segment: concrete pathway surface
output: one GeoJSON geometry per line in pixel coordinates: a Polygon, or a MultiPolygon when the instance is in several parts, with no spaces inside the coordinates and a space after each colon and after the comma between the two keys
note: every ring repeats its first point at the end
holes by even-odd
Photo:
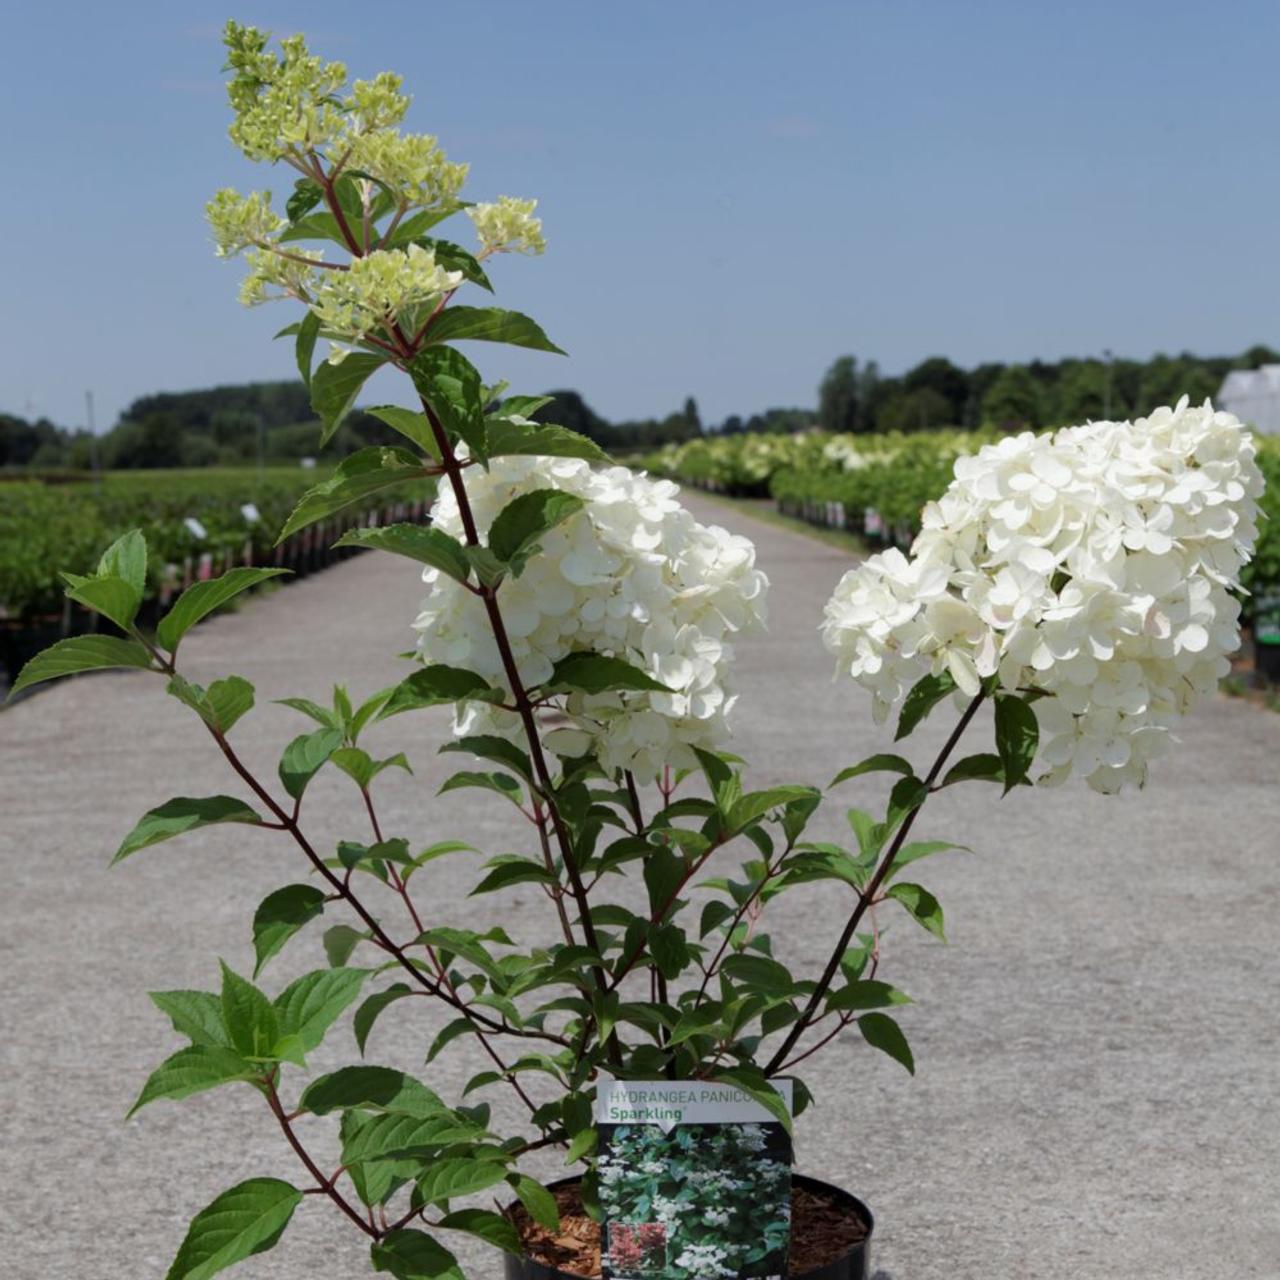
{"type": "MultiPolygon", "coordinates": [[[[1079,786],[996,799],[994,788],[956,788],[932,802],[919,834],[952,837],[976,850],[923,863],[921,877],[945,904],[951,942],[944,947],[901,918],[886,930],[883,975],[917,999],[902,1018],[918,1060],[915,1080],[852,1033],[806,1065],[818,1106],[797,1124],[798,1165],[860,1194],[877,1212],[876,1263],[887,1280],[1158,1280],[1189,1275],[1280,1278],[1280,716],[1217,697],[1194,715],[1146,792],[1105,800],[1079,786]]],[[[0,1273],[8,1280],[161,1280],[191,1214],[228,1185],[252,1175],[299,1176],[258,1095],[233,1087],[122,1119],[143,1079],[177,1041],[145,991],[216,985],[217,957],[251,971],[250,916],[266,892],[306,875],[283,834],[217,827],[153,848],[108,873],[114,847],[146,809],[172,796],[240,791],[209,739],[157,679],[128,673],[67,681],[0,714],[3,1102],[0,1112],[0,1273]]],[[[405,561],[368,554],[201,627],[184,646],[188,674],[201,682],[236,671],[258,685],[259,707],[233,734],[259,775],[272,779],[280,748],[307,723],[270,700],[297,693],[323,700],[335,678],[363,695],[396,679],[421,588],[405,561]]],[[[824,600],[848,561],[843,553],[695,496],[698,514],[752,534],[773,584],[769,635],[741,645],[736,748],[752,763],[750,782],[819,781],[887,742],[852,685],[834,685],[815,631],[824,600]]],[[[383,830],[425,842],[464,835],[489,854],[524,848],[528,833],[505,805],[434,792],[457,757],[435,758],[447,717],[434,711],[387,721],[370,740],[380,753],[407,750],[416,774],[391,773],[382,786],[383,830]]],[[[308,1198],[281,1246],[232,1272],[251,1280],[342,1280],[368,1274],[362,1242],[329,1206],[308,1198]]],[[[528,941],[549,925],[536,890],[467,901],[478,864],[461,854],[424,873],[419,901],[431,921],[493,920],[528,941]]],[[[419,1071],[448,1097],[479,1067],[461,1041],[425,1071],[420,1060],[439,1017],[418,1008],[375,1029],[369,1059],[419,1071]]],[[[790,893],[766,919],[781,952],[814,966],[826,955],[850,904],[827,886],[790,893]]],[[[305,824],[322,845],[368,835],[344,778],[327,769],[308,792],[305,824]]],[[[845,806],[877,804],[884,792],[874,778],[841,787],[819,817],[820,836],[841,839],[845,806]]],[[[325,960],[314,925],[266,970],[269,991],[325,960]]],[[[317,1071],[356,1057],[349,1031],[340,1026],[314,1061],[317,1071]]],[[[909,745],[924,763],[949,727],[946,708],[909,745]]],[[[473,1277],[497,1276],[500,1260],[480,1247],[461,1250],[473,1277]]],[[[972,750],[986,750],[987,725],[974,725],[972,750]]],[[[337,1148],[317,1138],[327,1163],[337,1148]]]]}

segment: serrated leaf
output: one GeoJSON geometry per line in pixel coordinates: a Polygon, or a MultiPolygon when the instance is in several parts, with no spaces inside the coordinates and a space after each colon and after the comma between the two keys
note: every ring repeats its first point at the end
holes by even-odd
{"type": "Polygon", "coordinates": [[[430,1203],[480,1192],[504,1180],[507,1172],[507,1165],[499,1159],[482,1159],[474,1157],[443,1158],[431,1164],[417,1179],[418,1191],[422,1199],[430,1203]]]}
{"type": "Polygon", "coordinates": [[[557,1234],[561,1228],[557,1204],[554,1195],[538,1181],[527,1175],[519,1174],[508,1178],[517,1196],[533,1220],[549,1231],[557,1234]]]}
{"type": "Polygon", "coordinates": [[[441,753],[463,752],[505,766],[531,783],[533,771],[528,755],[513,742],[495,735],[470,735],[447,743],[440,748],[441,753]]]}
{"type": "Polygon", "coordinates": [[[265,581],[291,572],[282,568],[249,568],[242,567],[229,570],[219,577],[196,583],[186,589],[158,625],[156,637],[160,645],[171,653],[175,652],[183,636],[198,622],[243,592],[265,581]]]}
{"type": "Polygon", "coordinates": [[[369,377],[387,362],[387,356],[353,351],[338,363],[321,362],[310,378],[311,405],[322,423],[321,446],[327,443],[353,405],[358,394],[369,377]]]}
{"type": "Polygon", "coordinates": [[[263,898],[253,918],[253,950],[257,960],[252,973],[255,978],[262,972],[263,967],[304,925],[324,912],[325,895],[312,884],[288,884],[263,898]]]}
{"type": "Polygon", "coordinates": [[[718,1072],[712,1079],[718,1082],[730,1083],[743,1090],[755,1101],[766,1108],[784,1127],[788,1133],[792,1131],[792,1116],[782,1095],[771,1085],[757,1067],[744,1067],[718,1072]]]}
{"type": "Polygon", "coordinates": [[[373,548],[408,558],[436,569],[458,582],[467,583],[470,572],[470,564],[464,547],[458,540],[436,528],[404,523],[378,527],[352,529],[343,534],[333,545],[373,548]]]}
{"type": "Polygon", "coordinates": [[[140,530],[133,529],[114,541],[103,554],[97,567],[96,574],[100,577],[115,577],[125,581],[141,603],[146,587],[147,549],[144,537],[140,530]]]}
{"type": "Polygon", "coordinates": [[[114,576],[88,577],[64,573],[63,578],[68,583],[65,593],[71,599],[108,618],[123,630],[129,631],[141,601],[141,595],[122,579],[114,576]]]}
{"type": "Polygon", "coordinates": [[[462,1280],[454,1255],[424,1232],[408,1228],[400,1228],[390,1232],[371,1245],[371,1259],[374,1271],[391,1273],[398,1280],[436,1280],[440,1277],[449,1277],[453,1280],[462,1280]]]}
{"type": "Polygon", "coordinates": [[[446,1110],[427,1117],[388,1113],[372,1115],[343,1145],[343,1163],[350,1164],[396,1159],[427,1159],[442,1147],[473,1140],[482,1135],[484,1130],[454,1113],[446,1110]]]}
{"type": "Polygon", "coordinates": [[[514,455],[569,457],[597,463],[607,463],[611,460],[605,451],[587,437],[561,426],[534,423],[506,416],[490,416],[487,421],[488,450],[490,457],[514,455]]]}
{"type": "Polygon", "coordinates": [[[419,447],[438,463],[441,459],[440,451],[426,414],[398,406],[380,405],[365,410],[419,447]]]}
{"type": "Polygon", "coordinates": [[[35,656],[23,666],[9,693],[10,699],[25,688],[37,683],[89,670],[132,668],[147,670],[152,668],[151,656],[144,646],[135,641],[107,635],[84,635],[61,640],[35,656]]]}
{"type": "Polygon", "coordinates": [[[908,735],[929,713],[932,709],[955,689],[954,679],[947,671],[939,675],[926,675],[915,684],[904,699],[894,740],[899,740],[908,735]]]}
{"type": "Polygon", "coordinates": [[[765,956],[744,953],[729,956],[722,964],[720,971],[738,983],[742,983],[771,995],[786,995],[795,990],[795,980],[785,966],[765,956]]]}
{"type": "Polygon", "coordinates": [[[200,1044],[181,1049],[170,1057],[151,1074],[127,1115],[131,1116],[148,1103],[162,1098],[181,1099],[223,1084],[251,1079],[262,1074],[263,1067],[248,1062],[229,1048],[200,1044]]]}
{"type": "Polygon", "coordinates": [[[228,1048],[229,1044],[223,1023],[219,998],[211,992],[185,990],[149,993],[151,1001],[167,1016],[178,1033],[188,1037],[195,1044],[218,1048],[228,1048]]]}
{"type": "Polygon", "coordinates": [[[999,755],[988,753],[979,753],[961,759],[948,771],[943,780],[942,786],[948,786],[960,782],[974,780],[994,782],[1003,784],[1005,780],[1004,765],[999,755]]]}
{"type": "Polygon", "coordinates": [[[384,990],[376,993],[367,998],[356,1012],[353,1021],[353,1028],[356,1041],[362,1055],[366,1052],[367,1040],[378,1017],[385,1008],[399,1000],[414,995],[414,989],[404,983],[397,983],[384,990]]]}
{"type": "Polygon", "coordinates": [[[301,1108],[322,1116],[338,1109],[360,1109],[422,1117],[432,1116],[448,1110],[435,1092],[401,1071],[386,1067],[362,1065],[345,1067],[315,1080],[305,1090],[299,1103],[301,1108]]]}
{"type": "Polygon", "coordinates": [[[305,386],[310,389],[312,378],[312,365],[315,345],[321,329],[319,317],[309,309],[304,318],[300,323],[295,342],[295,358],[301,379],[305,386]]]}
{"type": "Polygon", "coordinates": [[[886,983],[874,980],[852,981],[846,986],[829,994],[827,1000],[827,1009],[839,1012],[849,1011],[872,1010],[912,1003],[910,998],[897,989],[886,983]]]}
{"type": "Polygon", "coordinates": [[[294,508],[277,539],[277,545],[295,532],[365,499],[371,495],[424,476],[427,472],[421,459],[399,446],[373,446],[360,450],[344,459],[330,476],[307,491],[294,508]]]}
{"type": "Polygon", "coordinates": [[[427,337],[429,343],[442,343],[463,340],[477,340],[497,342],[559,354],[567,354],[549,339],[538,324],[522,313],[494,307],[480,308],[465,306],[451,306],[442,312],[432,325],[427,337]]]}
{"type": "Polygon", "coordinates": [[[463,1231],[517,1256],[523,1252],[523,1246],[518,1233],[512,1224],[503,1216],[490,1210],[475,1208],[464,1208],[452,1212],[441,1219],[436,1225],[439,1229],[463,1231]]]}
{"type": "Polygon", "coordinates": [[[895,772],[905,775],[911,775],[914,771],[911,763],[900,756],[882,753],[871,756],[857,764],[849,767],[839,772],[828,786],[833,787],[854,777],[873,772],[895,772]]]}
{"type": "Polygon", "coordinates": [[[310,781],[342,744],[343,736],[338,729],[319,729],[294,739],[286,748],[281,759],[278,770],[281,782],[290,796],[297,801],[302,797],[310,781]]]}
{"type": "Polygon", "coordinates": [[[585,651],[571,653],[556,663],[551,678],[543,685],[547,691],[560,690],[579,691],[591,694],[618,691],[641,691],[674,692],[669,688],[625,660],[585,651]]]}
{"type": "Polygon", "coordinates": [[[305,1051],[309,1052],[319,1045],[328,1029],[358,996],[361,988],[370,971],[350,968],[330,968],[312,971],[293,982],[274,1000],[282,1034],[296,1036],[305,1051]]]}
{"type": "Polygon", "coordinates": [[[437,794],[442,795],[450,791],[474,787],[494,791],[508,800],[518,805],[522,796],[522,788],[519,781],[506,774],[464,770],[453,774],[440,788],[437,794]]]}
{"type": "Polygon", "coordinates": [[[281,1028],[273,1003],[256,986],[231,970],[224,962],[221,966],[222,977],[221,1004],[223,1023],[233,1047],[242,1057],[269,1059],[280,1036],[281,1028]]]}
{"type": "Polygon", "coordinates": [[[940,852],[951,851],[973,852],[967,846],[963,846],[947,841],[924,841],[907,844],[898,850],[891,867],[885,878],[886,882],[893,879],[903,868],[913,862],[940,852]]]}
{"type": "Polygon", "coordinates": [[[368,931],[361,931],[345,924],[338,924],[325,931],[323,938],[323,944],[329,965],[334,969],[344,967],[358,944],[372,936],[368,931]]]}
{"type": "Polygon", "coordinates": [[[509,855],[490,864],[492,868],[489,872],[471,892],[470,897],[499,890],[515,885],[528,883],[555,884],[557,879],[542,863],[516,855],[509,855]]]}
{"type": "Polygon", "coordinates": [[[914,1059],[906,1038],[896,1021],[885,1013],[873,1012],[865,1014],[857,1020],[859,1029],[867,1043],[887,1054],[906,1068],[914,1076],[914,1059]]]}
{"type": "Polygon", "coordinates": [[[288,1183],[277,1179],[259,1178],[243,1182],[223,1193],[195,1216],[165,1280],[205,1280],[235,1263],[268,1250],[277,1243],[304,1194],[288,1183]]]}
{"type": "Polygon", "coordinates": [[[997,697],[995,708],[995,732],[997,751],[1003,766],[1005,793],[1026,779],[1037,749],[1039,735],[1037,718],[1032,708],[1018,696],[1006,695],[997,697]]]}
{"type": "Polygon", "coordinates": [[[229,822],[260,826],[262,820],[255,810],[239,799],[222,795],[202,798],[177,797],[146,813],[121,845],[113,859],[113,864],[142,849],[197,828],[229,822]]]}
{"type": "Polygon", "coordinates": [[[935,897],[920,885],[909,882],[899,882],[887,890],[885,896],[901,903],[918,923],[945,943],[944,921],[942,908],[935,897]]]}
{"type": "Polygon", "coordinates": [[[504,696],[501,690],[496,690],[480,675],[470,670],[439,664],[432,664],[414,672],[394,688],[378,715],[380,720],[403,712],[432,706],[450,704],[470,699],[489,702],[501,700],[504,696]]]}
{"type": "Polygon", "coordinates": [[[538,539],[583,509],[587,503],[581,497],[558,489],[539,489],[521,494],[510,501],[493,520],[488,537],[489,550],[518,576],[520,567],[538,545],[538,539]]]}
{"type": "MultiPolygon", "coordinates": [[[[427,346],[412,361],[409,371],[417,391],[434,413],[450,437],[464,440],[473,458],[482,463],[487,462],[487,432],[483,408],[482,384],[479,374],[465,356],[450,347],[427,346]]],[[[453,309],[449,307],[431,326],[432,335],[453,309]]]]}
{"type": "Polygon", "coordinates": [[[812,788],[801,786],[779,786],[759,792],[747,794],[733,803],[725,818],[726,826],[731,833],[739,832],[758,820],[770,811],[797,800],[819,799],[818,793],[812,788]]]}

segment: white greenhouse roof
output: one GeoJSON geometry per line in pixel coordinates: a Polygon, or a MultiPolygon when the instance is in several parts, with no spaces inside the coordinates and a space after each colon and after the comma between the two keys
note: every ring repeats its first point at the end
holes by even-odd
{"type": "Polygon", "coordinates": [[[1280,364],[1269,364],[1252,371],[1234,370],[1225,377],[1216,399],[1217,406],[1234,414],[1260,432],[1280,435],[1280,364]]]}

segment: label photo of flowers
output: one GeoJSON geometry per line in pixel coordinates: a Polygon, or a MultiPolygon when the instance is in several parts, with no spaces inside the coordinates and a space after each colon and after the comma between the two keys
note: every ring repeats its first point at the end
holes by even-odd
{"type": "Polygon", "coordinates": [[[604,1220],[602,1272],[616,1280],[660,1276],[681,1280],[739,1277],[777,1277],[785,1274],[790,1215],[791,1139],[780,1123],[725,1123],[717,1124],[681,1124],[666,1132],[656,1125],[601,1125],[597,1167],[600,1202],[604,1220]]]}

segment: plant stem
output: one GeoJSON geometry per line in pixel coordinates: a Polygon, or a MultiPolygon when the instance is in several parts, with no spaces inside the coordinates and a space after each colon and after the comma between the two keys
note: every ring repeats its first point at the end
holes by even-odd
{"type": "Polygon", "coordinates": [[[924,782],[924,794],[918,803],[906,814],[890,846],[865,889],[860,892],[858,902],[844,928],[819,981],[802,1014],[792,1026],[783,1042],[764,1069],[766,1076],[775,1074],[814,1018],[838,971],[840,963],[861,919],[875,899],[878,890],[891,869],[895,859],[948,758],[987,695],[981,691],[969,704],[936,758],[924,782]]]}

